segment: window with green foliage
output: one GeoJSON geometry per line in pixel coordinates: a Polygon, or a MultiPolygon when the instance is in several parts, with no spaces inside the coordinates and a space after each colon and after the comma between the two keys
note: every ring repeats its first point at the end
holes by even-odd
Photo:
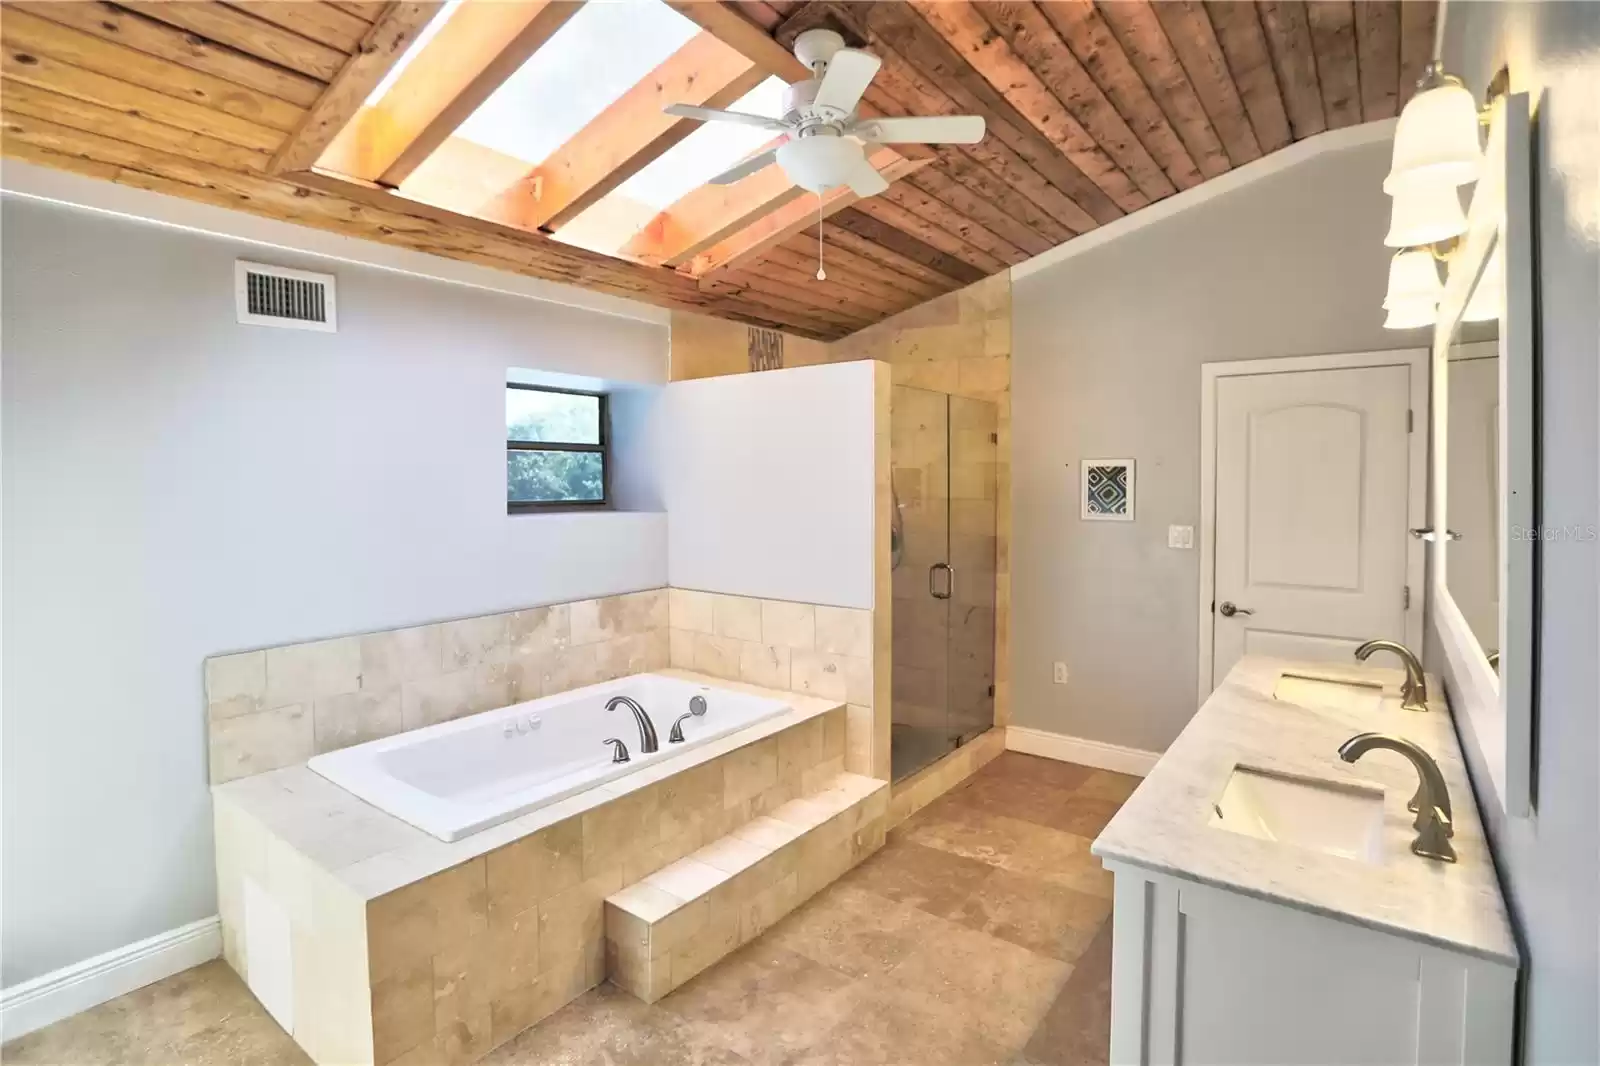
{"type": "Polygon", "coordinates": [[[608,502],[607,409],[605,396],[512,384],[506,390],[508,508],[511,512],[570,507],[604,507],[608,502]]]}

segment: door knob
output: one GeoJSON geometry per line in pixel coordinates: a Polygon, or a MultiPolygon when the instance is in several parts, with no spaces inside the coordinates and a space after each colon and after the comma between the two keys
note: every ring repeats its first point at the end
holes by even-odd
{"type": "Polygon", "coordinates": [[[1253,609],[1239,607],[1228,601],[1224,601],[1219,608],[1219,612],[1225,617],[1233,617],[1236,615],[1254,615],[1253,609]]]}

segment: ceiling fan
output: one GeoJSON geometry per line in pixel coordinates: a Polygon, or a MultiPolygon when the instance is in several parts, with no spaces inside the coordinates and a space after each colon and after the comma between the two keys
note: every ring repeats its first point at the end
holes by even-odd
{"type": "Polygon", "coordinates": [[[812,73],[812,78],[791,84],[785,92],[783,119],[681,104],[666,105],[666,113],[697,120],[734,122],[783,134],[783,142],[711,178],[710,184],[729,185],[775,162],[796,185],[819,194],[832,187],[847,185],[860,197],[881,193],[889,184],[867,160],[865,145],[905,143],[975,143],[985,136],[985,119],[974,115],[877,118],[858,118],[855,110],[882,61],[871,53],[846,47],[841,34],[825,28],[802,32],[794,42],[794,54],[812,73]]]}

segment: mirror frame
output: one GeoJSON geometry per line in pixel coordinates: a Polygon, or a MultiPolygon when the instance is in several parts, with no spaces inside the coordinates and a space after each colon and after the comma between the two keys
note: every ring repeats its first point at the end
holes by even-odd
{"type": "Polygon", "coordinates": [[[1468,229],[1452,255],[1433,340],[1433,402],[1430,506],[1434,530],[1447,530],[1448,396],[1449,353],[1468,300],[1497,244],[1503,246],[1505,293],[1499,323],[1500,412],[1498,430],[1502,505],[1499,556],[1500,599],[1499,616],[1500,670],[1496,673],[1446,586],[1448,538],[1440,534],[1430,546],[1430,610],[1455,686],[1451,693],[1454,721],[1473,734],[1500,804],[1509,817],[1526,817],[1533,811],[1533,729],[1535,530],[1536,371],[1530,107],[1527,94],[1504,94],[1493,103],[1483,167],[1468,213],[1468,229]]]}

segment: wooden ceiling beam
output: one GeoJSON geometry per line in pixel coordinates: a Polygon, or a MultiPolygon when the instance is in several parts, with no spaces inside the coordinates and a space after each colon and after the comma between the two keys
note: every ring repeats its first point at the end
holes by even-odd
{"type": "Polygon", "coordinates": [[[860,201],[854,206],[859,212],[937,249],[944,254],[961,261],[978,270],[985,276],[1000,272],[1009,265],[1006,260],[977,248],[963,239],[901,206],[879,196],[860,201]]]}
{"type": "Polygon", "coordinates": [[[160,0],[125,0],[120,6],[255,57],[326,82],[331,82],[350,58],[350,53],[312,40],[221,3],[187,2],[164,2],[160,0]]]}
{"type": "Polygon", "coordinates": [[[863,260],[876,265],[884,272],[893,272],[912,278],[928,287],[934,296],[962,287],[966,282],[935,270],[919,260],[903,255],[838,224],[836,219],[822,224],[823,236],[829,248],[844,249],[863,260]]]}
{"type": "Polygon", "coordinates": [[[314,105],[326,87],[318,80],[209,41],[172,26],[101,1],[64,3],[57,0],[39,0],[5,4],[6,12],[25,11],[67,27],[133,48],[148,54],[305,108],[314,105]]]}
{"type": "Polygon", "coordinates": [[[453,10],[447,20],[411,60],[383,96],[372,107],[363,107],[318,165],[396,188],[510,76],[581,8],[579,0],[508,0],[494,3],[465,4],[453,10]]]}
{"type": "Polygon", "coordinates": [[[1316,57],[1325,115],[1330,129],[1338,129],[1361,122],[1361,102],[1354,12],[1351,0],[1308,0],[1307,11],[1316,57]]]}
{"type": "MultiPolygon", "coordinates": [[[[1204,174],[1211,178],[1232,168],[1235,164],[1165,32],[1148,4],[1140,0],[1096,6],[1095,10],[1110,28],[1122,51],[1143,80],[1204,174]]],[[[1085,0],[1046,0],[1050,2],[1089,2],[1085,0]]]]}
{"type": "Polygon", "coordinates": [[[675,267],[805,194],[776,163],[772,163],[730,185],[701,185],[659,213],[623,247],[622,254],[642,262],[675,267]]]}
{"type": "Polygon", "coordinates": [[[1327,127],[1318,80],[1314,49],[1303,0],[1260,0],[1259,13],[1293,136],[1298,140],[1325,131],[1327,127]]]}
{"type": "MultiPolygon", "coordinates": [[[[1176,186],[1035,4],[1031,3],[1000,2],[969,5],[976,19],[972,30],[980,33],[986,28],[1000,35],[1000,40],[1026,69],[1033,71],[1080,127],[1085,138],[1102,147],[1111,162],[1139,189],[1139,200],[1152,201],[1175,193],[1176,186]]],[[[1126,208],[1131,209],[1120,197],[1117,202],[1126,208]]]]}
{"type": "Polygon", "coordinates": [[[800,63],[788,49],[773,38],[769,31],[745,16],[737,7],[715,0],[667,0],[669,6],[748,58],[755,65],[789,83],[810,79],[810,71],[800,63]]]}
{"type": "Polygon", "coordinates": [[[1260,148],[1264,152],[1273,152],[1294,140],[1256,4],[1206,0],[1202,10],[1212,28],[1233,81],[1236,85],[1260,148]]]}
{"type": "Polygon", "coordinates": [[[412,2],[391,3],[373,25],[355,54],[338,71],[331,82],[273,157],[270,168],[273,173],[308,169],[324,152],[351,120],[388,71],[444,6],[437,2],[412,2]]]}
{"type": "Polygon", "coordinates": [[[32,10],[7,6],[0,24],[0,37],[8,47],[33,55],[44,55],[83,70],[140,85],[162,86],[172,97],[277,131],[289,131],[302,119],[304,108],[217,77],[41,17],[32,10]]]}
{"type": "MultiPolygon", "coordinates": [[[[1090,0],[1048,0],[1034,5],[1127,123],[1177,188],[1189,188],[1203,181],[1202,170],[1107,25],[1090,0]]],[[[1219,142],[1213,147],[1222,164],[1213,168],[1217,174],[1229,168],[1219,142]]]]}
{"type": "MultiPolygon", "coordinates": [[[[702,278],[756,261],[765,250],[781,243],[807,227],[860,200],[846,185],[828,190],[819,201],[811,195],[792,200],[697,255],[678,268],[694,277],[702,278]]],[[[869,161],[890,184],[927,165],[926,160],[906,160],[886,148],[880,148],[869,156],[869,161]]]]}
{"type": "Polygon", "coordinates": [[[1368,0],[1355,8],[1355,22],[1362,115],[1364,122],[1394,117],[1398,112],[1400,77],[1400,0],[1368,0]]]}
{"type": "Polygon", "coordinates": [[[1262,150],[1211,24],[1199,0],[1162,0],[1152,3],[1141,0],[1141,4],[1130,4],[1153,12],[1225,146],[1235,167],[1260,157],[1262,150]]]}
{"type": "MultiPolygon", "coordinates": [[[[964,154],[977,166],[991,173],[1006,192],[1000,202],[1004,203],[1019,198],[1026,199],[1074,235],[1095,228],[1099,223],[1084,208],[1035,169],[1001,140],[987,136],[981,141],[971,145],[946,146],[940,150],[940,158],[964,154]]],[[[963,108],[937,85],[881,41],[873,47],[884,61],[867,97],[885,115],[944,115],[960,113],[963,108]]],[[[1008,206],[1008,213],[1020,213],[1020,208],[1008,206]]]]}
{"type": "Polygon", "coordinates": [[[1030,255],[1040,254],[1060,242],[1050,240],[1020,221],[1013,218],[991,201],[976,194],[966,186],[948,176],[936,164],[907,179],[907,184],[940,201],[1030,255]]]}
{"type": "Polygon", "coordinates": [[[960,110],[985,116],[989,129],[984,142],[995,141],[1005,146],[1100,224],[1123,216],[1125,211],[1039,132],[920,16],[900,3],[892,3],[840,4],[834,6],[855,21],[862,36],[875,48],[887,47],[937,85],[960,110]]]}
{"type": "Polygon", "coordinates": [[[959,286],[969,285],[988,276],[985,272],[954,256],[948,254],[895,227],[853,208],[839,210],[833,217],[836,225],[872,243],[956,281],[959,286]]]}
{"type": "Polygon", "coordinates": [[[346,11],[331,3],[302,0],[287,4],[279,0],[226,0],[227,6],[252,15],[266,22],[352,55],[370,29],[371,21],[346,11]]]}
{"type": "Polygon", "coordinates": [[[701,127],[701,123],[664,114],[663,107],[674,102],[726,109],[767,77],[766,70],[706,31],[694,37],[546,159],[526,172],[523,191],[507,190],[508,197],[523,203],[517,213],[525,226],[558,229],[701,127]]]}
{"type": "Polygon", "coordinates": [[[1030,254],[936,198],[906,183],[886,190],[873,200],[880,199],[901,208],[942,232],[1002,263],[1009,265],[1021,262],[1030,254]]]}

